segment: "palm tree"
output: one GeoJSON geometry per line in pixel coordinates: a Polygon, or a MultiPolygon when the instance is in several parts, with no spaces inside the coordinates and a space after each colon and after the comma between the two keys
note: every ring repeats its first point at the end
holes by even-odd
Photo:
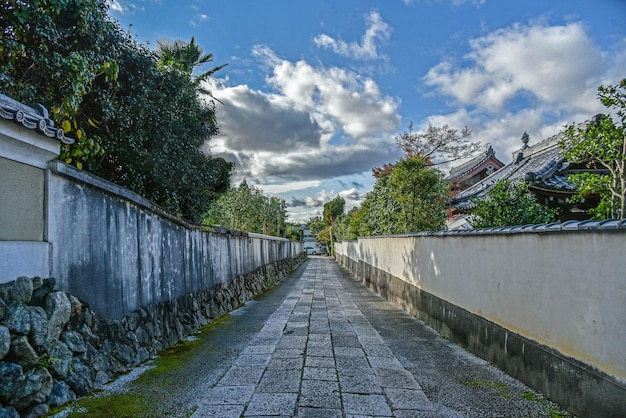
{"type": "Polygon", "coordinates": [[[221,65],[194,77],[193,73],[198,68],[209,62],[213,61],[214,57],[213,54],[204,54],[202,47],[195,43],[195,39],[193,36],[189,43],[181,40],[157,40],[157,48],[156,53],[161,65],[165,67],[170,67],[189,74],[199,91],[211,95],[212,98],[216,100],[210,92],[200,86],[200,82],[205,81],[228,64],[221,65]]]}

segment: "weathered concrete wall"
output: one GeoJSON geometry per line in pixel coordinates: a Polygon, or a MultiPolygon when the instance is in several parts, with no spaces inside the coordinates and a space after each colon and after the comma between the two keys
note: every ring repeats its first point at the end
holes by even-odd
{"type": "Polygon", "coordinates": [[[502,368],[581,416],[591,416],[599,411],[598,405],[602,405],[602,416],[620,416],[626,409],[626,335],[621,324],[626,315],[626,258],[623,254],[626,235],[626,223],[613,223],[584,230],[584,224],[570,223],[531,231],[513,230],[463,234],[445,233],[370,238],[336,244],[337,259],[347,268],[381,294],[427,322],[440,332],[502,368]]]}
{"type": "Polygon", "coordinates": [[[302,243],[279,238],[247,233],[224,233],[208,232],[167,215],[146,200],[120,187],[56,161],[51,163],[48,177],[47,196],[48,207],[47,240],[52,246],[52,267],[50,276],[57,278],[57,287],[89,303],[96,312],[110,319],[119,318],[143,306],[175,299],[188,293],[210,288],[251,272],[265,265],[295,257],[302,253],[302,243]]]}

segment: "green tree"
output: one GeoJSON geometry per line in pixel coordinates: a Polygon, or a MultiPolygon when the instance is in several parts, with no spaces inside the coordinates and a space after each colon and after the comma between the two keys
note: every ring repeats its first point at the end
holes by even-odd
{"type": "Polygon", "coordinates": [[[336,198],[324,204],[323,215],[324,221],[326,228],[317,235],[317,240],[325,243],[330,250],[332,255],[334,252],[334,243],[337,237],[337,233],[334,226],[336,219],[344,214],[345,201],[342,197],[338,196],[336,198]]]}
{"type": "Polygon", "coordinates": [[[120,68],[116,93],[112,95],[101,89],[91,93],[90,102],[94,104],[93,113],[101,112],[98,117],[101,122],[95,127],[90,127],[93,136],[99,138],[105,153],[102,157],[88,161],[88,170],[111,181],[128,188],[148,198],[173,213],[193,222],[202,222],[204,213],[209,209],[210,203],[229,188],[232,163],[203,152],[201,148],[209,138],[218,132],[213,106],[202,103],[191,80],[184,73],[158,68],[153,52],[146,47],[138,44],[128,35],[124,35],[112,52],[120,68]]]}
{"type": "Polygon", "coordinates": [[[343,197],[338,196],[330,201],[325,203],[323,208],[323,218],[326,225],[332,225],[337,218],[339,216],[343,214],[345,205],[345,201],[343,197]]]}
{"type": "Polygon", "coordinates": [[[431,166],[426,158],[414,156],[403,159],[396,163],[393,169],[385,172],[381,172],[374,186],[373,191],[367,194],[361,208],[359,227],[359,235],[380,235],[406,233],[430,230],[442,230],[445,226],[447,197],[449,192],[448,186],[441,171],[431,166]]]}
{"type": "Polygon", "coordinates": [[[595,218],[602,219],[610,217],[621,219],[626,219],[626,87],[626,78],[616,85],[612,86],[599,86],[598,91],[598,96],[603,105],[609,109],[615,111],[615,116],[605,115],[598,115],[593,121],[582,126],[568,125],[565,131],[565,139],[562,143],[567,159],[576,163],[585,163],[591,168],[595,168],[598,164],[607,169],[609,174],[588,173],[573,175],[570,179],[576,183],[578,194],[573,200],[579,200],[590,194],[598,194],[601,198],[600,206],[590,212],[595,218]]]}
{"type": "Polygon", "coordinates": [[[496,227],[535,224],[554,222],[556,218],[556,211],[540,204],[525,183],[513,184],[508,180],[502,180],[497,182],[485,197],[474,202],[475,206],[470,217],[470,222],[474,228],[496,227]]]}
{"type": "Polygon", "coordinates": [[[286,226],[286,233],[285,237],[291,240],[296,241],[302,241],[304,238],[304,234],[302,228],[296,225],[288,223],[286,226]]]}
{"type": "Polygon", "coordinates": [[[110,50],[115,48],[120,30],[116,22],[108,19],[106,2],[97,0],[44,0],[16,1],[2,0],[0,4],[0,27],[2,34],[0,41],[0,91],[24,104],[41,103],[50,110],[52,119],[70,136],[78,140],[71,150],[63,149],[63,159],[80,167],[85,160],[102,153],[99,142],[88,134],[89,127],[97,122],[87,109],[84,98],[92,89],[95,81],[101,81],[107,89],[112,87],[118,72],[118,65],[110,55],[110,50]]]}
{"type": "Polygon", "coordinates": [[[206,64],[214,60],[213,54],[205,54],[202,47],[195,43],[195,39],[193,36],[189,42],[178,40],[173,41],[169,40],[157,40],[157,46],[156,53],[161,66],[178,70],[188,75],[193,78],[194,85],[202,92],[208,94],[216,100],[209,91],[200,87],[200,83],[210,78],[218,71],[225,67],[227,64],[215,67],[198,75],[194,75],[194,72],[206,64]]]}
{"type": "Polygon", "coordinates": [[[358,207],[353,207],[347,214],[339,216],[335,223],[336,228],[337,240],[356,240],[359,235],[359,230],[361,222],[361,217],[363,210],[358,207]]]}
{"type": "Polygon", "coordinates": [[[332,248],[334,241],[331,236],[332,232],[332,225],[328,225],[321,231],[316,235],[316,240],[322,243],[328,248],[330,249],[331,253],[333,252],[333,248],[332,248]]]}
{"type": "Polygon", "coordinates": [[[158,66],[155,54],[146,47],[136,43],[130,34],[121,30],[118,24],[107,16],[107,3],[100,0],[33,0],[28,2],[0,1],[0,19],[3,35],[0,41],[0,90],[24,103],[39,102],[51,110],[51,118],[69,134],[79,140],[75,145],[62,147],[61,159],[139,193],[177,215],[195,222],[201,220],[211,201],[228,188],[232,165],[224,160],[201,152],[200,148],[217,130],[214,108],[206,105],[198,98],[196,87],[187,73],[158,66]]]}
{"type": "Polygon", "coordinates": [[[242,231],[278,236],[284,236],[287,215],[286,208],[286,202],[280,198],[264,196],[261,190],[249,185],[245,180],[237,187],[232,188],[213,203],[205,219],[205,224],[217,226],[242,231]]]}
{"type": "Polygon", "coordinates": [[[439,230],[445,228],[447,198],[449,194],[449,189],[442,172],[429,166],[428,161],[420,157],[413,157],[404,160],[397,164],[391,175],[390,182],[393,198],[398,204],[400,217],[396,221],[401,232],[413,232],[431,230],[439,230]]]}
{"type": "Polygon", "coordinates": [[[316,235],[324,229],[326,225],[322,217],[318,216],[316,217],[311,217],[307,223],[307,226],[309,226],[311,235],[316,235]]]}

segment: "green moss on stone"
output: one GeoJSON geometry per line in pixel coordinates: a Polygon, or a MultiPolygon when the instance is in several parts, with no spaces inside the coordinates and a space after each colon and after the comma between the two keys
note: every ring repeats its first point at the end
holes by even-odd
{"type": "Polygon", "coordinates": [[[468,382],[468,385],[472,387],[483,388],[490,388],[496,390],[497,394],[501,397],[506,399],[510,399],[511,397],[507,386],[501,383],[496,382],[488,380],[475,380],[468,382]]]}
{"type": "MultiPolygon", "coordinates": [[[[105,418],[116,417],[146,417],[157,416],[152,413],[154,401],[149,394],[141,390],[130,393],[101,392],[82,398],[51,413],[63,411],[68,407],[71,412],[66,416],[70,418],[85,417],[105,418]]],[[[228,323],[229,316],[225,315],[200,329],[194,338],[184,340],[160,352],[154,362],[154,366],[143,373],[135,380],[131,384],[137,388],[144,387],[165,388],[175,386],[177,382],[178,371],[188,363],[189,359],[204,341],[203,336],[215,327],[224,326],[228,323]]]]}
{"type": "Polygon", "coordinates": [[[561,409],[557,406],[551,403],[541,396],[529,391],[525,391],[521,394],[523,399],[541,404],[544,409],[548,415],[552,418],[564,418],[571,417],[571,414],[561,409]]]}
{"type": "Polygon", "coordinates": [[[94,418],[127,417],[139,417],[146,416],[147,405],[147,400],[135,394],[129,393],[113,393],[102,396],[98,395],[81,399],[75,402],[71,406],[72,411],[67,416],[67,418],[81,418],[87,416],[94,418]]]}

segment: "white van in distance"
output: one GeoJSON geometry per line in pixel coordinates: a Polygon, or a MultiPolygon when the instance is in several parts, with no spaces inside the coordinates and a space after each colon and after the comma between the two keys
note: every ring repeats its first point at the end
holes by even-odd
{"type": "Polygon", "coordinates": [[[322,254],[322,250],[321,246],[318,242],[312,241],[305,241],[304,244],[304,249],[308,255],[320,255],[322,254]]]}

